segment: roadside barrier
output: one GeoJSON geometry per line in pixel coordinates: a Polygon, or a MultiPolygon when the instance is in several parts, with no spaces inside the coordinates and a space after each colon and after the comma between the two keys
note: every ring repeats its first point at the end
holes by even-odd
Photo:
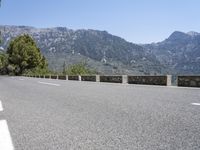
{"type": "MultiPolygon", "coordinates": [[[[112,75],[114,76],[106,75],[108,76],[102,75],[82,75],[84,76],[77,75],[71,76],[73,75],[34,75],[36,76],[32,75],[31,76],[25,75],[28,77],[32,77],[49,79],[66,80],[83,81],[100,82],[114,83],[131,84],[137,84],[152,85],[169,86],[171,86],[172,78],[172,76],[171,75],[159,76],[137,76],[119,75],[112,75]]],[[[183,79],[181,80],[178,81],[182,83],[183,83],[183,79]]],[[[194,81],[199,81],[200,77],[194,81]]],[[[184,84],[179,84],[182,85],[184,84]]]]}

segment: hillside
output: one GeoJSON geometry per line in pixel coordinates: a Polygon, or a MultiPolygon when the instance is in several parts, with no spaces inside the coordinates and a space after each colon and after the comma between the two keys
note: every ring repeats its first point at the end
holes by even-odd
{"type": "Polygon", "coordinates": [[[68,67],[68,65],[81,62],[85,62],[87,66],[98,72],[102,74],[166,74],[166,68],[162,66],[155,56],[147,51],[141,46],[128,42],[121,38],[116,36],[112,35],[105,31],[89,30],[73,30],[62,27],[40,29],[32,27],[22,26],[0,26],[2,34],[3,41],[1,45],[2,49],[6,49],[8,45],[10,40],[19,35],[24,34],[29,34],[34,38],[41,50],[44,55],[48,60],[50,68],[55,71],[62,71],[64,62],[68,67]]]}
{"type": "Polygon", "coordinates": [[[160,62],[160,63],[170,69],[172,74],[200,74],[200,34],[196,32],[191,32],[185,33],[177,31],[176,31],[170,35],[167,39],[163,41],[158,43],[150,44],[143,45],[143,47],[148,50],[147,51],[153,55],[157,56],[156,57],[160,62]]]}

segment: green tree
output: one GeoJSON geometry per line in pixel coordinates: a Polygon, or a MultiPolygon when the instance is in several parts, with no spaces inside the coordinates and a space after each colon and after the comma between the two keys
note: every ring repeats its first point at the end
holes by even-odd
{"type": "Polygon", "coordinates": [[[13,72],[15,75],[19,75],[23,74],[26,70],[31,70],[36,68],[40,68],[42,69],[47,68],[47,63],[44,56],[43,57],[39,49],[33,39],[28,35],[22,35],[16,38],[12,41],[10,43],[7,50],[8,58],[8,62],[10,66],[13,70],[13,72]]]}
{"type": "Polygon", "coordinates": [[[75,64],[71,66],[70,66],[64,71],[66,72],[62,72],[65,74],[70,75],[90,75],[95,74],[95,71],[93,71],[86,67],[87,66],[83,63],[78,63],[80,64],[75,64]]]}
{"type": "Polygon", "coordinates": [[[6,60],[6,55],[2,53],[0,53],[0,69],[1,69],[5,66],[6,60]]]}
{"type": "Polygon", "coordinates": [[[8,63],[7,59],[8,60],[6,53],[5,55],[5,53],[1,53],[0,51],[0,74],[6,74],[7,72],[7,68],[6,68],[8,63]]]}
{"type": "Polygon", "coordinates": [[[64,61],[63,65],[63,69],[62,73],[65,74],[66,72],[66,62],[64,61]]]}

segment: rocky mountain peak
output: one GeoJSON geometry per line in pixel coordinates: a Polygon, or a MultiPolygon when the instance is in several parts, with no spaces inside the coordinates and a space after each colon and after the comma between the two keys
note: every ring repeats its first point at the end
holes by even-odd
{"type": "Polygon", "coordinates": [[[154,44],[144,45],[145,49],[146,48],[154,54],[160,62],[172,70],[171,72],[176,74],[199,74],[200,72],[199,60],[200,56],[200,34],[194,31],[186,33],[178,31],[174,31],[169,37],[169,38],[161,42],[154,44]]]}
{"type": "Polygon", "coordinates": [[[190,35],[183,32],[177,31],[173,32],[169,37],[168,40],[188,40],[192,37],[190,35]]]}
{"type": "Polygon", "coordinates": [[[199,36],[200,34],[200,33],[192,31],[188,32],[187,34],[193,37],[199,36]]]}

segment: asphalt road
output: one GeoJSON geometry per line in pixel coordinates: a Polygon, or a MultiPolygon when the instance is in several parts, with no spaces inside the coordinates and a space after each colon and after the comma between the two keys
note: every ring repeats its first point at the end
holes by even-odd
{"type": "Polygon", "coordinates": [[[46,79],[42,79],[19,77],[0,77],[0,99],[4,110],[0,112],[0,120],[6,120],[7,122],[13,145],[16,150],[66,150],[70,149],[97,150],[126,150],[124,149],[136,150],[200,150],[200,106],[196,105],[192,105],[192,103],[200,103],[200,89],[190,88],[179,88],[152,86],[126,85],[118,84],[71,81],[62,81],[46,79]]]}

